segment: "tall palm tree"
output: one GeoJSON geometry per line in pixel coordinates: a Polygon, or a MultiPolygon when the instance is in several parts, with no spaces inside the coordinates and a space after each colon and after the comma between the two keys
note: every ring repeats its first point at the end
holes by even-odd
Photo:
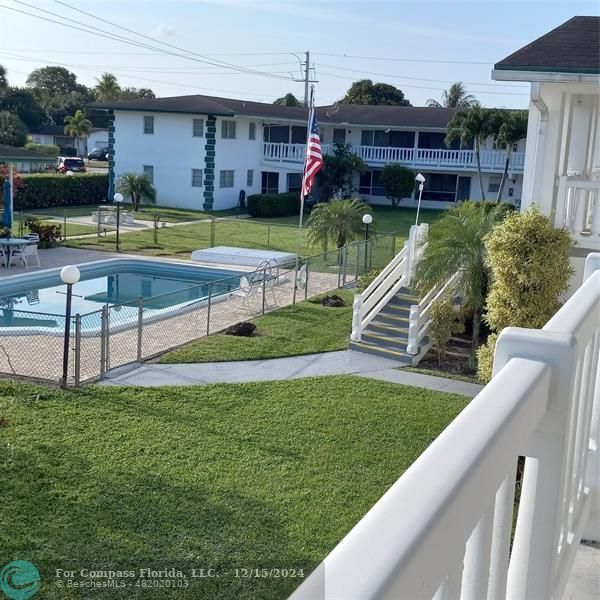
{"type": "Polygon", "coordinates": [[[96,79],[97,83],[94,89],[97,99],[101,101],[109,101],[117,99],[122,92],[117,79],[112,73],[102,73],[100,77],[96,79]]]}
{"type": "Polygon", "coordinates": [[[319,204],[313,209],[307,222],[308,230],[307,240],[312,244],[320,244],[326,249],[329,241],[333,241],[338,249],[363,234],[363,227],[362,217],[367,213],[372,214],[372,209],[358,198],[341,200],[335,199],[319,204]]]}
{"type": "Polygon", "coordinates": [[[145,201],[150,204],[156,203],[156,190],[150,181],[147,176],[130,172],[126,172],[119,179],[117,186],[118,191],[126,197],[130,197],[134,211],[138,211],[141,203],[145,201]]]}
{"type": "Polygon", "coordinates": [[[448,124],[445,140],[446,145],[449,146],[453,140],[458,140],[465,146],[469,144],[473,141],[475,153],[478,178],[480,188],[481,200],[485,201],[485,195],[482,178],[481,169],[481,159],[480,154],[481,146],[489,136],[493,134],[497,126],[497,115],[493,109],[488,109],[476,104],[473,107],[456,112],[452,119],[448,124]]]}
{"type": "Polygon", "coordinates": [[[84,111],[78,109],[73,116],[66,116],[64,119],[65,124],[64,129],[64,133],[69,136],[74,137],[76,141],[76,146],[78,155],[80,151],[80,138],[88,136],[93,128],[92,122],[86,118],[84,111]]]}
{"type": "Polygon", "coordinates": [[[527,134],[528,112],[523,110],[516,110],[512,111],[502,111],[502,122],[500,122],[495,138],[495,142],[497,146],[504,146],[506,151],[506,156],[504,169],[497,196],[497,202],[500,202],[505,184],[513,151],[513,146],[522,139],[526,138],[527,134]]]}
{"type": "Polygon", "coordinates": [[[451,278],[455,273],[459,273],[455,286],[464,300],[465,308],[473,312],[472,345],[471,361],[474,365],[475,353],[479,340],[481,319],[488,287],[489,270],[484,241],[486,236],[502,218],[505,213],[499,205],[467,202],[446,211],[443,216],[430,226],[427,246],[415,272],[415,287],[422,294],[426,293],[434,286],[451,278]]]}
{"type": "Polygon", "coordinates": [[[428,99],[425,105],[429,107],[466,109],[472,107],[478,103],[477,99],[472,94],[468,94],[462,82],[457,82],[452,84],[448,90],[444,90],[442,94],[442,103],[434,99],[428,99]]]}

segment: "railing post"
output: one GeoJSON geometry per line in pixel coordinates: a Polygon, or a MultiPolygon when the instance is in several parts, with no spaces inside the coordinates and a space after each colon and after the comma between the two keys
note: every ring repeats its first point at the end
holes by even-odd
{"type": "Polygon", "coordinates": [[[212,284],[213,283],[209,282],[208,287],[208,291],[207,312],[207,324],[206,335],[209,336],[210,334],[210,326],[211,306],[212,284]]]}
{"type": "Polygon", "coordinates": [[[141,296],[139,296],[138,301],[138,315],[137,338],[137,361],[141,363],[142,357],[143,331],[143,320],[144,302],[144,298],[141,296]]]}
{"type": "Polygon", "coordinates": [[[356,269],[355,281],[358,282],[360,274],[360,255],[361,243],[356,243],[356,269]]]}
{"type": "Polygon", "coordinates": [[[357,293],[354,297],[353,306],[353,312],[352,327],[351,340],[357,342],[361,341],[362,326],[362,295],[357,293]]]}
{"type": "Polygon", "coordinates": [[[576,342],[572,334],[507,327],[500,334],[496,347],[493,373],[498,373],[512,358],[523,358],[547,365],[550,373],[549,392],[545,415],[539,423],[523,453],[526,457],[516,528],[508,574],[507,599],[562,597],[562,590],[555,589],[558,568],[558,549],[561,532],[566,536],[568,532],[568,525],[563,521],[564,503],[570,500],[564,497],[566,486],[572,475],[568,470],[567,444],[575,371],[576,342]]]}
{"type": "Polygon", "coordinates": [[[419,340],[418,340],[420,316],[420,310],[419,305],[410,305],[409,322],[407,346],[407,353],[413,355],[418,354],[418,346],[419,340]]]}
{"type": "Polygon", "coordinates": [[[106,372],[107,352],[107,336],[108,310],[107,305],[103,305],[101,312],[100,344],[100,377],[102,378],[106,372]]]}
{"type": "Polygon", "coordinates": [[[346,244],[341,248],[342,252],[342,287],[346,287],[347,277],[347,263],[348,249],[348,245],[346,244]]]}
{"type": "Polygon", "coordinates": [[[80,383],[81,363],[81,317],[79,313],[75,317],[75,345],[74,368],[74,383],[75,387],[79,387],[80,383]]]}

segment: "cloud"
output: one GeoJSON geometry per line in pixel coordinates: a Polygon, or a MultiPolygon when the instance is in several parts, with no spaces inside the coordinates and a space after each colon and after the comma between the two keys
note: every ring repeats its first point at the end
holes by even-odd
{"type": "Polygon", "coordinates": [[[164,37],[171,37],[175,35],[175,31],[173,27],[162,23],[153,28],[149,33],[150,36],[159,38],[164,37]]]}

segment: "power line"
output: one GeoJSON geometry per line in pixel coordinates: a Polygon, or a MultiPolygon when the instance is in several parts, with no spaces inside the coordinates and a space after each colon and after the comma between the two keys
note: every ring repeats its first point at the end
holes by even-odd
{"type": "Polygon", "coordinates": [[[343,54],[325,53],[314,52],[313,55],[321,56],[357,59],[402,62],[429,63],[452,64],[489,65],[493,65],[496,61],[489,61],[485,62],[479,61],[463,61],[439,59],[415,59],[391,57],[383,57],[363,56],[343,54]]]}
{"type": "MultiPolygon", "coordinates": [[[[287,56],[295,53],[291,52],[251,52],[235,53],[201,53],[207,56],[287,56]]],[[[147,56],[154,54],[150,52],[112,51],[100,50],[83,50],[77,49],[77,54],[91,54],[120,55],[128,56],[132,55],[147,56]]],[[[73,50],[40,49],[6,48],[7,51],[22,52],[27,52],[58,53],[73,55],[73,50]]]]}

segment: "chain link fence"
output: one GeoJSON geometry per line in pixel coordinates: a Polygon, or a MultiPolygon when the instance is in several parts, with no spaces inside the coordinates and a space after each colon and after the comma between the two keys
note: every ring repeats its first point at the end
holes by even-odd
{"type": "MultiPolygon", "coordinates": [[[[107,371],[131,363],[146,360],[199,338],[220,332],[233,325],[281,307],[342,287],[350,287],[356,284],[358,278],[373,268],[381,268],[393,258],[395,251],[395,234],[376,236],[367,241],[354,242],[316,255],[301,258],[297,269],[293,264],[281,267],[269,266],[250,272],[196,285],[182,284],[182,288],[171,292],[112,305],[107,304],[97,311],[71,317],[67,384],[75,386],[102,378],[107,371]]],[[[65,316],[17,310],[9,305],[1,309],[0,373],[59,383],[62,378],[65,316]]]]}

